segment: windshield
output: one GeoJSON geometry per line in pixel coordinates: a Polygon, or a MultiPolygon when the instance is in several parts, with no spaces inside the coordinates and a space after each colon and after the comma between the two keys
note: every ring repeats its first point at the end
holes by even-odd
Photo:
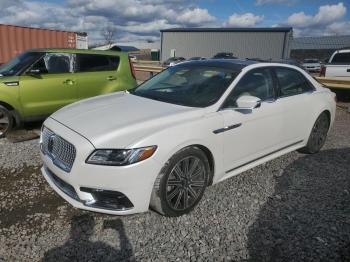
{"type": "Polygon", "coordinates": [[[206,107],[211,105],[218,101],[223,94],[239,73],[241,70],[229,68],[203,65],[189,64],[184,64],[182,65],[170,68],[157,75],[148,81],[142,84],[134,90],[130,91],[132,94],[156,100],[191,107],[206,107]]]}
{"type": "Polygon", "coordinates": [[[42,53],[36,52],[26,52],[16,57],[9,62],[5,64],[0,67],[0,76],[12,76],[20,74],[22,71],[39,59],[42,55],[42,53]]]}

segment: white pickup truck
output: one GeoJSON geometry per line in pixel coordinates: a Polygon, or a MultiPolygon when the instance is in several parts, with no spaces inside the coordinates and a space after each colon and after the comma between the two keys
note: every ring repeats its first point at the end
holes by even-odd
{"type": "Polygon", "coordinates": [[[329,77],[350,77],[350,49],[346,49],[342,50],[339,50],[333,53],[333,54],[329,60],[328,63],[322,66],[320,75],[322,76],[329,77]]]}

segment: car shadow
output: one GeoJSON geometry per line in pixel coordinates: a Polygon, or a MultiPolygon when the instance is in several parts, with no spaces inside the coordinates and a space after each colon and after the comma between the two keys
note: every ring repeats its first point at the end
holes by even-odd
{"type": "Polygon", "coordinates": [[[276,177],[275,193],[262,207],[255,222],[250,226],[248,236],[248,248],[251,261],[350,261],[350,148],[345,149],[327,150],[314,155],[307,155],[298,159],[285,169],[281,176],[276,177]]]}
{"type": "Polygon", "coordinates": [[[93,216],[89,215],[80,215],[72,218],[71,222],[70,237],[63,246],[54,248],[45,253],[43,260],[44,262],[49,261],[94,261],[134,261],[134,258],[132,246],[126,235],[122,221],[119,219],[108,221],[104,221],[103,228],[106,229],[113,229],[119,234],[120,249],[119,249],[100,241],[95,242],[90,240],[94,232],[95,220],[93,216]]]}

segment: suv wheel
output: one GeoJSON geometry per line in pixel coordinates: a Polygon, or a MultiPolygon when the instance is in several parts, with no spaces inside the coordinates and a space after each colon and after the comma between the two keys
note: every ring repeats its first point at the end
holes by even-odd
{"type": "Polygon", "coordinates": [[[13,123],[13,119],[11,113],[4,107],[0,105],[0,138],[5,137],[7,133],[11,130],[13,123]]]}
{"type": "Polygon", "coordinates": [[[189,212],[196,206],[201,199],[208,184],[210,169],[209,163],[207,158],[203,151],[196,147],[188,147],[178,152],[167,162],[158,176],[153,189],[151,200],[151,208],[160,213],[166,216],[180,216],[189,212]]]}

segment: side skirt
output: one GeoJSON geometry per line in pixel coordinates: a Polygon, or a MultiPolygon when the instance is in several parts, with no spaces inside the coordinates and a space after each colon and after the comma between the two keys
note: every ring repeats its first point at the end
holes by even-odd
{"type": "Polygon", "coordinates": [[[269,161],[274,159],[278,157],[296,150],[302,148],[304,145],[304,140],[301,140],[281,148],[265,155],[236,167],[226,171],[224,176],[216,182],[220,182],[232,176],[238,175],[239,174],[252,168],[269,161]]]}

